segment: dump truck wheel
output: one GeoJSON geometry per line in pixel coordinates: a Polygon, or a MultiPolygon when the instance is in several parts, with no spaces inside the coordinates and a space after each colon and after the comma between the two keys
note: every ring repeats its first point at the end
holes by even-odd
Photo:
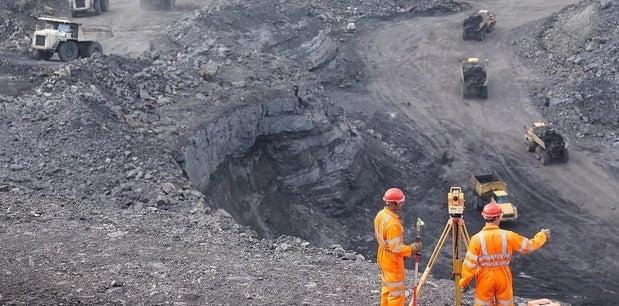
{"type": "Polygon", "coordinates": [[[488,93],[487,86],[482,86],[481,88],[480,86],[479,93],[479,98],[483,99],[487,99],[488,93]]]}
{"type": "Polygon", "coordinates": [[[539,160],[541,160],[541,153],[543,149],[541,146],[536,146],[535,150],[536,158],[539,160]]]}
{"type": "Polygon", "coordinates": [[[78,50],[79,56],[80,58],[84,58],[88,57],[88,49],[89,43],[80,43],[78,46],[78,50]]]}
{"type": "Polygon", "coordinates": [[[465,29],[462,34],[462,39],[465,40],[465,41],[470,39],[470,38],[467,31],[465,29]]]}
{"type": "Polygon", "coordinates": [[[102,9],[101,0],[95,0],[94,3],[95,16],[96,15],[101,15],[102,13],[102,9]]]}
{"type": "Polygon", "coordinates": [[[564,147],[562,154],[562,162],[568,162],[569,158],[569,154],[567,149],[565,148],[564,147]]]}
{"type": "Polygon", "coordinates": [[[109,9],[109,0],[100,0],[101,2],[101,8],[102,12],[107,12],[109,9]]]}
{"type": "Polygon", "coordinates": [[[93,42],[89,44],[87,48],[87,57],[91,57],[93,54],[98,53],[103,53],[103,49],[100,43],[96,42],[93,42]]]}
{"type": "Polygon", "coordinates": [[[547,165],[549,164],[551,160],[550,156],[547,151],[540,146],[537,146],[536,148],[536,152],[537,158],[541,161],[543,165],[547,165]]]}
{"type": "Polygon", "coordinates": [[[57,51],[60,59],[66,62],[74,60],[78,58],[79,54],[79,50],[78,46],[75,42],[71,41],[65,41],[67,42],[62,42],[59,46],[57,51]]]}
{"type": "Polygon", "coordinates": [[[541,156],[541,161],[543,165],[548,165],[551,161],[551,160],[550,156],[546,150],[543,150],[541,156]]]}
{"type": "Polygon", "coordinates": [[[48,51],[40,50],[36,50],[36,54],[35,54],[38,59],[44,60],[48,60],[53,56],[54,52],[55,51],[48,51]]]}
{"type": "Polygon", "coordinates": [[[535,152],[536,150],[537,144],[533,142],[532,141],[527,139],[526,141],[525,139],[526,145],[527,143],[528,152],[535,152]]]}
{"type": "Polygon", "coordinates": [[[481,29],[478,33],[477,39],[480,41],[483,41],[485,37],[486,32],[486,28],[482,28],[484,29],[481,29]]]}
{"type": "Polygon", "coordinates": [[[468,93],[468,89],[467,91],[466,87],[463,86],[462,89],[462,95],[463,99],[467,99],[471,97],[469,95],[468,93]]]}

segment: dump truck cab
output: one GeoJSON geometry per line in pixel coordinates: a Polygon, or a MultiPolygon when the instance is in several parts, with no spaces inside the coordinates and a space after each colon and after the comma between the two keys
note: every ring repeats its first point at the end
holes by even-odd
{"type": "Polygon", "coordinates": [[[73,60],[79,57],[89,57],[96,52],[103,53],[103,47],[97,42],[101,39],[114,36],[109,27],[84,26],[70,20],[47,17],[41,17],[37,19],[44,22],[44,25],[37,25],[36,30],[33,35],[31,47],[34,49],[40,59],[49,60],[56,52],[62,61],[68,61],[73,60]]]}
{"type": "Polygon", "coordinates": [[[500,206],[503,213],[501,220],[504,221],[512,221],[518,219],[518,213],[516,205],[513,204],[507,189],[507,183],[496,173],[489,174],[471,175],[468,180],[471,187],[476,195],[478,196],[473,203],[476,210],[481,211],[486,204],[494,200],[500,206]]]}
{"type": "Polygon", "coordinates": [[[469,57],[462,62],[461,67],[461,76],[462,94],[464,99],[475,98],[486,99],[488,95],[487,81],[487,60],[482,60],[477,57],[469,57]]]}
{"type": "Polygon", "coordinates": [[[109,9],[109,0],[69,0],[69,3],[72,17],[77,17],[85,13],[93,12],[96,15],[100,15],[104,12],[107,12],[109,9]]]}
{"type": "Polygon", "coordinates": [[[536,152],[536,158],[541,161],[544,166],[556,160],[563,162],[569,161],[568,144],[560,133],[550,126],[543,122],[535,122],[531,128],[525,127],[525,143],[529,152],[536,152]]]}
{"type": "Polygon", "coordinates": [[[496,24],[496,18],[493,12],[486,10],[480,10],[475,13],[469,16],[464,20],[463,25],[463,40],[470,40],[475,39],[481,41],[485,39],[486,34],[492,32],[496,24]]]}
{"type": "Polygon", "coordinates": [[[503,213],[501,220],[504,221],[509,221],[517,219],[518,215],[516,206],[512,204],[509,196],[507,192],[503,190],[496,190],[492,192],[492,199],[500,206],[503,213]]]}

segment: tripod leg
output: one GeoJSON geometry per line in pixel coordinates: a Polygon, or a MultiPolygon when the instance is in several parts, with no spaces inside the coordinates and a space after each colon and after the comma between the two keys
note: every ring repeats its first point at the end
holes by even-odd
{"type": "Polygon", "coordinates": [[[463,235],[463,225],[461,222],[457,222],[457,224],[453,228],[452,258],[452,263],[454,286],[454,290],[455,306],[461,306],[462,293],[459,285],[460,277],[461,279],[462,260],[460,256],[460,250],[462,246],[461,244],[462,242],[467,243],[461,239],[463,235]]]}
{"type": "Polygon", "coordinates": [[[460,233],[461,235],[460,240],[464,242],[464,245],[467,249],[470,239],[468,232],[465,226],[463,224],[461,227],[460,233]]]}
{"type": "Polygon", "coordinates": [[[419,299],[419,297],[423,286],[432,269],[436,259],[445,242],[447,235],[451,230],[452,226],[452,222],[448,222],[445,227],[434,250],[422,275],[417,286],[417,295],[419,299]]]}
{"type": "Polygon", "coordinates": [[[467,247],[470,240],[470,236],[465,223],[464,224],[464,219],[461,220],[462,224],[462,232],[464,236],[466,243],[467,247]]]}

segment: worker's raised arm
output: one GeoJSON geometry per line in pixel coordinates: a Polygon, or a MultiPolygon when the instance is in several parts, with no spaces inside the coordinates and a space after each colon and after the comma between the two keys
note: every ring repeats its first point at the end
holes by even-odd
{"type": "Polygon", "coordinates": [[[529,254],[535,251],[543,246],[547,240],[547,230],[541,230],[531,239],[526,238],[516,233],[511,231],[507,231],[508,243],[511,249],[520,254],[529,254]]]}
{"type": "Polygon", "coordinates": [[[462,267],[461,278],[459,284],[461,288],[467,287],[474,277],[475,277],[479,270],[478,261],[478,257],[481,253],[480,248],[479,239],[477,235],[474,235],[471,239],[467,248],[467,252],[462,267]]]}
{"type": "Polygon", "coordinates": [[[385,241],[388,247],[387,250],[393,253],[399,254],[405,257],[410,257],[413,251],[411,246],[404,243],[403,238],[403,234],[401,226],[390,221],[386,226],[384,231],[385,235],[385,241]]]}

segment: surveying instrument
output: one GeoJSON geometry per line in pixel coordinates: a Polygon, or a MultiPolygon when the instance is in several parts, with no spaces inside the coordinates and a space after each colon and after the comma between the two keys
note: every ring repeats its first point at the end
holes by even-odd
{"type": "Polygon", "coordinates": [[[452,275],[455,287],[455,306],[461,306],[462,292],[459,283],[464,255],[470,239],[463,217],[464,207],[464,194],[461,187],[451,187],[448,196],[448,212],[450,217],[429,260],[427,265],[415,290],[419,296],[424,284],[432,269],[435,262],[447,239],[447,236],[451,234],[452,244],[452,275]],[[462,247],[465,250],[461,253],[462,247]]]}

